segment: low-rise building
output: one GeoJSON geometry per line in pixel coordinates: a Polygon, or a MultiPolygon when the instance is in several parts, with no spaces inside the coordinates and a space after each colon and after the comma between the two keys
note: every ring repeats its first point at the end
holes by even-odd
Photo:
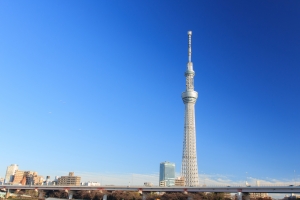
{"type": "Polygon", "coordinates": [[[154,185],[150,182],[144,182],[144,186],[148,187],[152,187],[154,185]]]}
{"type": "Polygon", "coordinates": [[[168,187],[175,186],[175,179],[166,179],[168,180],[163,180],[159,182],[159,186],[162,187],[168,187]]]}
{"type": "Polygon", "coordinates": [[[87,181],[89,182],[84,182],[83,181],[82,186],[100,186],[100,183],[98,182],[93,182],[87,181]]]}
{"type": "Polygon", "coordinates": [[[175,180],[175,186],[185,186],[185,181],[184,177],[177,177],[175,180]]]}
{"type": "Polygon", "coordinates": [[[268,194],[269,193],[248,193],[250,194],[250,198],[256,199],[261,198],[265,198],[269,197],[268,194]]]}
{"type": "Polygon", "coordinates": [[[162,187],[166,187],[167,185],[166,186],[166,182],[167,181],[163,180],[159,182],[159,186],[162,187]]]}
{"type": "MultiPolygon", "coordinates": [[[[254,199],[259,198],[268,198],[269,197],[268,193],[250,193],[250,198],[256,198],[254,199]]],[[[260,182],[258,179],[256,182],[256,186],[259,187],[260,186],[260,182]]]]}
{"type": "Polygon", "coordinates": [[[4,185],[4,178],[0,178],[0,185],[4,185]]]}
{"type": "Polygon", "coordinates": [[[34,185],[42,185],[42,184],[44,180],[45,179],[41,176],[38,176],[34,177],[33,181],[34,179],[34,185]]]}
{"type": "Polygon", "coordinates": [[[80,186],[80,183],[81,177],[77,176],[74,176],[74,172],[69,172],[69,176],[62,176],[59,178],[58,179],[57,184],[59,185],[74,186],[80,186]]]}

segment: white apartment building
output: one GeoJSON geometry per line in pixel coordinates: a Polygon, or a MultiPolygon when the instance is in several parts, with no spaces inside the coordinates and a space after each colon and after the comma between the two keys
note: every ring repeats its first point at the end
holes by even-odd
{"type": "Polygon", "coordinates": [[[11,164],[11,165],[7,167],[7,169],[5,177],[5,183],[11,183],[13,181],[15,173],[18,169],[18,165],[14,164],[11,164]]]}
{"type": "Polygon", "coordinates": [[[100,186],[100,183],[98,182],[93,182],[87,181],[89,182],[84,182],[83,181],[82,186],[100,186]]]}

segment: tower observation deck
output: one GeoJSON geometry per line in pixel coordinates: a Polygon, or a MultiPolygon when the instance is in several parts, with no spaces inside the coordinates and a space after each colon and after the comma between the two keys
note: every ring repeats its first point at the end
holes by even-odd
{"type": "Polygon", "coordinates": [[[198,97],[198,93],[194,89],[194,79],[195,73],[193,69],[193,64],[191,60],[192,51],[191,48],[191,41],[192,31],[188,31],[188,59],[187,68],[185,72],[186,82],[186,90],[182,94],[182,98],[185,105],[185,111],[184,132],[183,147],[182,162],[181,175],[185,178],[185,182],[186,186],[199,186],[198,169],[197,163],[196,140],[195,117],[195,104],[198,97]]]}

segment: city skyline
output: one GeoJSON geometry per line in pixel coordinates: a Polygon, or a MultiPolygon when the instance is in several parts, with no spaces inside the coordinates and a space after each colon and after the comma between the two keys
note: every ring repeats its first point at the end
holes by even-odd
{"type": "Polygon", "coordinates": [[[193,30],[193,60],[196,73],[195,87],[201,97],[196,103],[197,149],[200,186],[204,181],[219,182],[244,182],[248,179],[281,182],[300,181],[300,163],[296,158],[297,146],[289,144],[299,140],[300,101],[299,34],[299,2],[222,2],[190,1],[185,4],[155,1],[151,3],[135,1],[129,2],[114,1],[108,2],[53,1],[49,2],[32,1],[32,6],[22,2],[9,2],[1,1],[0,6],[1,43],[0,48],[0,80],[1,86],[0,122],[2,158],[0,165],[0,177],[4,177],[7,166],[15,162],[23,169],[31,169],[45,176],[62,175],[70,171],[80,174],[99,174],[121,182],[114,174],[130,179],[130,174],[158,179],[159,163],[165,160],[175,163],[179,175],[182,156],[182,138],[184,109],[179,95],[184,89],[183,71],[186,64],[186,30],[193,30]]]}
{"type": "MultiPolygon", "coordinates": [[[[146,174],[126,173],[128,174],[120,173],[105,173],[97,172],[99,173],[83,172],[75,172],[78,176],[82,177],[82,183],[89,182],[97,182],[101,185],[112,185],[118,183],[117,185],[142,185],[146,181],[151,183],[156,186],[159,185],[155,182],[159,181],[159,172],[151,174],[146,174]]],[[[300,179],[294,180],[280,180],[271,178],[265,179],[259,179],[251,176],[247,177],[243,180],[236,181],[229,179],[232,177],[218,174],[211,174],[213,175],[205,174],[199,174],[200,178],[200,187],[204,185],[209,186],[225,186],[229,185],[234,186],[245,186],[246,181],[250,186],[256,186],[258,181],[260,182],[260,186],[279,186],[296,185],[300,184],[300,179]]],[[[54,175],[50,175],[50,180],[54,180],[70,172],[66,172],[60,171],[54,175]]],[[[46,175],[42,175],[45,181],[49,173],[46,175]]],[[[175,177],[180,177],[180,173],[176,173],[175,177]]],[[[273,194],[270,196],[279,195],[283,195],[281,194],[273,194]]]]}

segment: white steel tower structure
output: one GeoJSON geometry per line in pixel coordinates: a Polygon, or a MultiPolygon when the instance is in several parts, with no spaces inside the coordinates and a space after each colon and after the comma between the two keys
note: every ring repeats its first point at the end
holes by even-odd
{"type": "Polygon", "coordinates": [[[197,163],[196,140],[195,117],[195,105],[198,95],[198,94],[194,89],[194,79],[195,73],[193,69],[193,64],[191,60],[191,53],[192,55],[191,46],[191,41],[192,31],[188,31],[188,58],[187,69],[185,73],[186,81],[186,91],[182,93],[182,98],[185,105],[185,113],[184,132],[183,149],[181,174],[185,179],[185,186],[199,186],[198,169],[197,163]]]}

